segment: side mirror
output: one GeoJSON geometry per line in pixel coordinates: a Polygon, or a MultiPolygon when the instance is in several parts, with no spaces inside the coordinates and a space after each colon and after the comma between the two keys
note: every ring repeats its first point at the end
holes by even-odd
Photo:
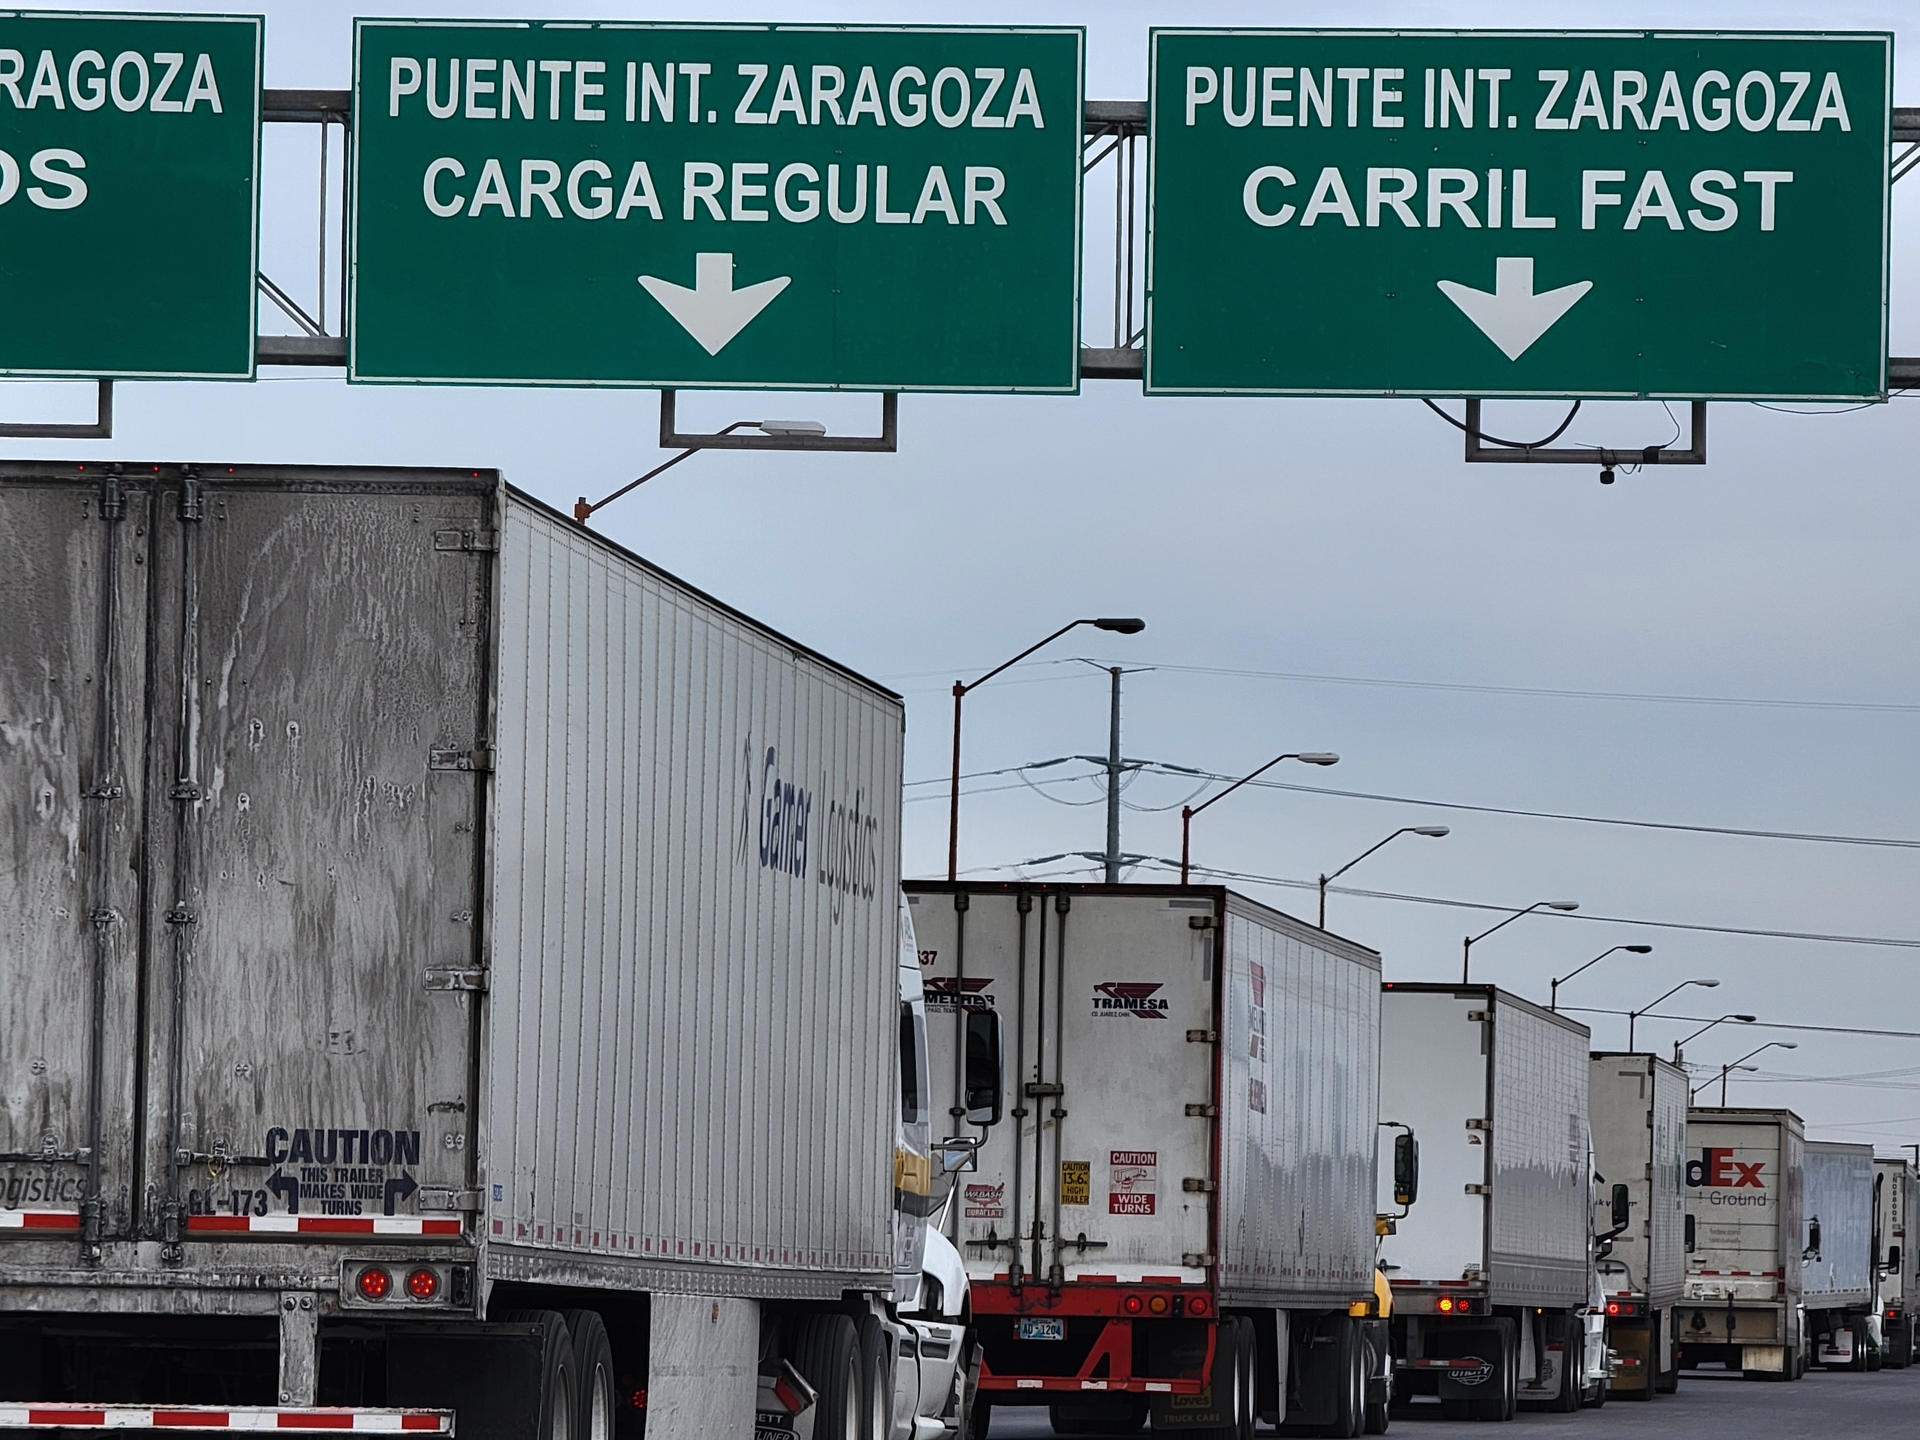
{"type": "Polygon", "coordinates": [[[1888,1247],[1884,1273],[1891,1275],[1899,1274],[1901,1265],[1901,1247],[1897,1245],[1888,1247]]]}
{"type": "Polygon", "coordinates": [[[1631,1205],[1629,1188],[1625,1183],[1612,1185],[1610,1198],[1611,1204],[1611,1226],[1617,1232],[1622,1232],[1629,1226],[1631,1205]]]}
{"type": "Polygon", "coordinates": [[[1805,1256],[1816,1260],[1820,1258],[1821,1246],[1821,1224],[1818,1217],[1812,1217],[1808,1223],[1808,1238],[1805,1256]]]}
{"type": "Polygon", "coordinates": [[[1689,1213],[1684,1216],[1683,1235],[1684,1250],[1691,1255],[1696,1249],[1696,1215],[1689,1213]]]}
{"type": "Polygon", "coordinates": [[[1003,1116],[1004,1103],[1002,1021],[997,1010],[971,1010],[966,1013],[964,1043],[964,1104],[966,1124],[987,1127],[997,1124],[1003,1116]]]}
{"type": "Polygon", "coordinates": [[[958,1136],[942,1139],[934,1148],[942,1175],[950,1175],[965,1171],[975,1171],[978,1167],[979,1136],[958,1136]]]}
{"type": "Polygon", "coordinates": [[[1394,1170],[1394,1202],[1404,1208],[1410,1208],[1417,1200],[1419,1185],[1419,1147],[1417,1139],[1411,1131],[1402,1131],[1395,1136],[1393,1156],[1394,1170]]]}

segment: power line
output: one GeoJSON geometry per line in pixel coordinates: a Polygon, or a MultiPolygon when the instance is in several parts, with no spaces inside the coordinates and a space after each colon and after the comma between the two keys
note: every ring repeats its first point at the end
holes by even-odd
{"type": "MultiPolygon", "coordinates": [[[[1259,780],[1248,782],[1251,787],[1442,809],[1630,828],[1728,836],[1890,848],[1920,849],[1920,839],[1845,835],[1816,832],[1801,832],[1607,817],[1568,812],[1552,812],[1304,785],[1292,782],[1259,780]]],[[[1142,767],[1177,776],[1191,776],[1230,784],[1237,777],[1159,762],[1147,762],[1142,767]]]]}
{"type": "MultiPolygon", "coordinates": [[[[1739,1026],[1742,1032],[1751,1029],[1767,1029],[1920,1040],[1920,1031],[1911,1031],[1785,1022],[1756,1021],[1739,1026]]],[[[1691,1016],[1662,1013],[1641,1012],[1638,1018],[1668,1020],[1686,1023],[1709,1023],[1722,1017],[1691,1016]]],[[[1629,1014],[1627,1010],[1577,1006],[1560,1006],[1561,1011],[1619,1016],[1623,1017],[1629,1014]]]]}
{"type": "MultiPolygon", "coordinates": [[[[1821,943],[1913,949],[1920,950],[1920,939],[1732,926],[1592,914],[1541,911],[1542,915],[1559,920],[1821,943]]],[[[1518,906],[1330,885],[1330,894],[1493,913],[1508,913],[1518,906]]],[[[1192,865],[1192,871],[1222,878],[1299,890],[1318,890],[1318,882],[1192,865]]],[[[1144,860],[1143,864],[1174,871],[1179,869],[1177,862],[1157,857],[1144,860]]]]}
{"type": "MultiPolygon", "coordinates": [[[[1431,681],[1394,677],[1360,676],[1155,662],[1141,667],[1177,673],[1304,683],[1421,690],[1449,693],[1505,695],[1522,697],[1725,707],[1880,713],[1920,713],[1920,703],[1805,699],[1759,696],[1730,696],[1686,693],[1597,690],[1484,683],[1431,681]]],[[[1033,670],[1079,663],[1083,656],[1027,662],[1018,668],[1033,670]]],[[[947,675],[945,670],[901,673],[882,677],[890,683],[947,675]]],[[[1030,681],[1061,679],[1066,676],[1031,676],[1030,681]]]]}

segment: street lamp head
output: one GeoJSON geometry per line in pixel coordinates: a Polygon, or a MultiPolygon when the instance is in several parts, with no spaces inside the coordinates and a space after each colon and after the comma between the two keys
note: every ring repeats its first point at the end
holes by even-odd
{"type": "Polygon", "coordinates": [[[1299,754],[1296,758],[1303,763],[1320,766],[1331,766],[1339,763],[1340,758],[1337,753],[1327,752],[1310,752],[1299,754]]]}
{"type": "Polygon", "coordinates": [[[806,419],[788,420],[772,419],[755,422],[753,427],[770,436],[801,437],[824,437],[828,432],[825,424],[816,420],[806,419]]]}
{"type": "Polygon", "coordinates": [[[1755,1023],[1757,1016],[1750,1014],[1736,1014],[1728,1017],[1743,1023],[1755,1023]]]}
{"type": "Polygon", "coordinates": [[[1772,1042],[1780,1048],[1785,1048],[1792,1049],[1797,1048],[1797,1042],[1772,1042]]]}
{"type": "Polygon", "coordinates": [[[1620,947],[1626,952],[1645,955],[1652,952],[1653,946],[1645,944],[1631,944],[1620,947]]]}
{"type": "Polygon", "coordinates": [[[1143,619],[1130,617],[1106,617],[1092,620],[1094,627],[1100,630],[1130,635],[1142,632],[1146,627],[1146,623],[1143,619]]]}
{"type": "Polygon", "coordinates": [[[1715,988],[1719,986],[1720,982],[1716,979],[1696,979],[1689,982],[1690,984],[1705,988],[1715,988]]]}
{"type": "Polygon", "coordinates": [[[1565,900],[1545,901],[1545,907],[1556,911],[1569,912],[1578,910],[1580,905],[1576,902],[1565,900]]]}
{"type": "Polygon", "coordinates": [[[1449,827],[1442,825],[1412,827],[1412,833],[1433,838],[1446,837],[1450,832],[1449,827]]]}

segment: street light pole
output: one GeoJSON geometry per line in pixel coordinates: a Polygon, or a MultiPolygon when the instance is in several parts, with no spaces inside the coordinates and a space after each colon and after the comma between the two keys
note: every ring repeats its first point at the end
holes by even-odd
{"type": "Polygon", "coordinates": [[[1190,823],[1192,818],[1212,805],[1285,760],[1296,760],[1302,763],[1321,766],[1330,766],[1339,763],[1339,755],[1331,752],[1290,752],[1276,757],[1209,798],[1198,806],[1182,806],[1182,833],[1180,882],[1183,886],[1189,883],[1190,863],[1190,823]]]}
{"type": "Polygon", "coordinates": [[[966,694],[1075,628],[1086,624],[1111,633],[1138,634],[1146,628],[1144,620],[1131,617],[1104,617],[1073,620],[970,683],[955,681],[952,690],[954,704],[950,812],[948,881],[957,881],[960,784],[962,702],[966,694]]]}
{"type": "MultiPolygon", "coordinates": [[[[584,526],[592,514],[693,455],[706,445],[686,449],[596,502],[590,502],[583,496],[579,497],[574,508],[574,518],[584,526]]],[[[731,423],[715,434],[723,436],[744,428],[760,429],[776,435],[826,435],[826,427],[816,421],[765,421],[742,420],[731,423]]]]}
{"type": "Polygon", "coordinates": [[[1550,1010],[1557,1011],[1557,991],[1560,986],[1613,953],[1621,951],[1645,955],[1652,952],[1653,946],[1645,944],[1624,944],[1612,947],[1587,962],[1566,976],[1554,979],[1550,983],[1550,1010]]]}
{"type": "Polygon", "coordinates": [[[1748,1066],[1743,1063],[1771,1048],[1780,1048],[1793,1049],[1797,1048],[1797,1042],[1770,1041],[1762,1045],[1722,1067],[1721,1078],[1722,1093],[1721,1103],[1724,1108],[1727,1103],[1727,1075],[1733,1068],[1754,1070],[1758,1067],[1748,1066]]]}
{"type": "Polygon", "coordinates": [[[1689,979],[1681,982],[1646,1005],[1628,1012],[1629,1026],[1629,1053],[1634,1051],[1635,1025],[1638,1017],[1648,1012],[1681,990],[1693,986],[1704,988],[1717,988],[1720,982],[1716,979],[1689,979]]]}
{"type": "Polygon", "coordinates": [[[1542,909],[1551,909],[1564,912],[1576,911],[1579,907],[1577,902],[1562,900],[1536,902],[1511,914],[1492,927],[1478,935],[1463,938],[1463,955],[1462,984],[1469,983],[1471,946],[1523,916],[1542,909]]]}
{"type": "Polygon", "coordinates": [[[1676,1042],[1674,1046],[1674,1063],[1678,1066],[1682,1061],[1684,1045],[1691,1042],[1718,1025],[1730,1020],[1750,1024],[1755,1022],[1757,1017],[1750,1014],[1733,1013],[1719,1017],[1696,1031],[1676,1042]]]}
{"type": "Polygon", "coordinates": [[[1414,834],[1440,839],[1450,833],[1449,827],[1442,825],[1402,827],[1330,874],[1320,874],[1318,882],[1318,927],[1325,930],[1326,900],[1329,883],[1401,835],[1414,834]]]}

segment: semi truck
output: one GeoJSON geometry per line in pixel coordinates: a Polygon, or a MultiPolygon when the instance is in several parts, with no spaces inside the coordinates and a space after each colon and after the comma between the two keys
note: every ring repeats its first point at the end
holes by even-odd
{"type": "Polygon", "coordinates": [[[1656,1056],[1643,1053],[1594,1052],[1591,1057],[1589,1102],[1603,1241],[1598,1261],[1607,1344],[1614,1357],[1609,1389],[1611,1396],[1645,1401],[1679,1387],[1674,1307],[1681,1298],[1686,1275],[1684,1172],[1689,1085],[1684,1070],[1656,1056]]]}
{"type": "Polygon", "coordinates": [[[466,1437],[706,1437],[809,1426],[819,1436],[920,1438],[965,1426],[969,1305],[958,1254],[929,1224],[943,1179],[929,1114],[921,972],[897,887],[903,713],[900,698],[564,519],[490,470],[60,463],[0,465],[0,1188],[0,1405],[14,1425],[451,1431],[466,1437]]]}
{"type": "Polygon", "coordinates": [[[1436,1396],[1448,1418],[1507,1420],[1522,1403],[1569,1411],[1605,1401],[1608,1363],[1594,1261],[1592,1154],[1588,1125],[1589,1031],[1585,1026],[1490,985],[1391,982],[1383,987],[1381,1122],[1411,1126],[1420,1138],[1420,1201],[1380,1246],[1393,1297],[1392,1333],[1401,1394],[1436,1396]]]}
{"type": "Polygon", "coordinates": [[[1802,1254],[1802,1294],[1808,1337],[1815,1362],[1829,1369],[1874,1370],[1881,1368],[1881,1318],[1877,1299],[1876,1174],[1872,1145],[1807,1140],[1804,1155],[1806,1232],[1802,1254]]]}
{"type": "Polygon", "coordinates": [[[1887,1368],[1906,1368],[1915,1360],[1915,1312],[1920,1293],[1920,1256],[1914,1252],[1909,1231],[1914,1229],[1916,1203],[1920,1203],[1920,1173],[1907,1158],[1875,1160],[1879,1307],[1882,1324],[1882,1361],[1887,1368]]]}
{"type": "Polygon", "coordinates": [[[1687,1275],[1679,1319],[1680,1363],[1684,1369],[1716,1365],[1753,1379],[1798,1380],[1805,1370],[1802,1288],[1805,1129],[1799,1115],[1779,1108],[1710,1107],[1689,1109],[1687,1129],[1687,1275]]]}
{"type": "Polygon", "coordinates": [[[1250,1435],[1255,1418],[1347,1437],[1386,1428],[1391,1372],[1375,1267],[1374,1173],[1380,1003],[1378,954],[1218,886],[908,882],[930,1001],[936,1111],[963,1122],[983,1096],[962,1094],[967,1059],[1003,1046],[1010,1090],[1004,1123],[978,1132],[977,1170],[965,1176],[952,1226],[969,1271],[982,1356],[977,1410],[1046,1405],[1056,1433],[1098,1433],[1141,1426],[1216,1440],[1250,1435]]]}

